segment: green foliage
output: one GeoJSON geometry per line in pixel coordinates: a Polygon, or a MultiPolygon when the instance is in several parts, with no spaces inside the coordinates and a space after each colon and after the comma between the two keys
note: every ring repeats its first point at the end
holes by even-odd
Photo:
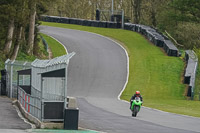
{"type": "Polygon", "coordinates": [[[30,56],[25,53],[21,51],[20,51],[16,59],[16,60],[29,61],[33,61],[38,57],[34,56],[30,56]]]}
{"type": "Polygon", "coordinates": [[[46,50],[44,45],[40,36],[40,34],[37,34],[37,38],[35,40],[34,51],[34,55],[38,57],[36,58],[43,59],[47,59],[48,57],[48,52],[46,50]]]}
{"type": "Polygon", "coordinates": [[[199,24],[184,22],[185,23],[180,23],[178,24],[176,29],[173,34],[175,35],[173,36],[177,38],[175,39],[181,44],[183,44],[185,49],[193,49],[195,47],[200,48],[200,29],[199,31],[200,27],[200,24],[199,24]]]}
{"type": "Polygon", "coordinates": [[[195,89],[195,94],[194,99],[196,100],[200,100],[200,47],[199,49],[195,47],[194,50],[198,57],[199,62],[197,70],[196,78],[195,89]]]}
{"type": "Polygon", "coordinates": [[[175,13],[176,14],[174,14],[177,21],[192,22],[200,22],[200,1],[198,0],[173,0],[170,5],[174,9],[175,13]]]}
{"type": "Polygon", "coordinates": [[[182,46],[185,46],[180,48],[187,49],[192,49],[195,47],[200,47],[199,43],[200,43],[199,37],[200,33],[199,30],[200,26],[199,22],[200,15],[199,17],[200,8],[196,8],[200,6],[200,1],[192,0],[172,0],[174,1],[170,1],[168,4],[164,5],[165,8],[159,13],[158,26],[159,29],[164,32],[166,29],[172,36],[172,37],[176,39],[178,43],[184,45],[182,46]]]}
{"type": "MultiPolygon", "coordinates": [[[[199,60],[200,60],[200,48],[194,47],[194,49],[193,49],[197,55],[199,60]]],[[[199,63],[200,63],[200,62],[199,61],[199,63]]]]}

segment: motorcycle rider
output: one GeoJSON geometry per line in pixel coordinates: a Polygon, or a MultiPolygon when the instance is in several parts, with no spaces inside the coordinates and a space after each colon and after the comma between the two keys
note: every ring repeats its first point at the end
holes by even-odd
{"type": "Polygon", "coordinates": [[[140,96],[140,91],[136,91],[136,93],[131,97],[130,102],[130,110],[133,102],[133,101],[136,97],[140,97],[140,99],[143,103],[143,99],[141,95],[140,96]]]}

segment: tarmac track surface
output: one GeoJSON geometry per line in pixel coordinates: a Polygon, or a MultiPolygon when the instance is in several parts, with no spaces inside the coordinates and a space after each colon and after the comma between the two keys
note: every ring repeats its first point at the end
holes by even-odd
{"type": "Polygon", "coordinates": [[[28,129],[32,128],[31,127],[30,125],[26,123],[21,119],[20,118],[18,115],[14,106],[12,106],[12,102],[11,99],[10,99],[6,97],[2,97],[1,95],[0,100],[0,133],[22,133],[26,132],[23,130],[28,129]]]}
{"type": "Polygon", "coordinates": [[[126,82],[127,74],[127,57],[124,49],[110,39],[91,33],[75,30],[52,27],[44,26],[40,27],[41,32],[54,37],[64,45],[65,45],[69,53],[74,51],[76,54],[70,61],[68,71],[68,95],[71,96],[77,97],[80,111],[79,126],[86,128],[103,132],[114,133],[127,133],[131,132],[144,133],[191,133],[200,132],[200,119],[198,118],[191,117],[174,114],[143,107],[136,118],[131,117],[131,113],[129,109],[129,103],[117,99],[126,82]]]}

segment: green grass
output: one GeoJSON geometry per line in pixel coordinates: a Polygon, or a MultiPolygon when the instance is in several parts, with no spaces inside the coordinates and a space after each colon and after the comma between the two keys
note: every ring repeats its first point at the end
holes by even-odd
{"type": "Polygon", "coordinates": [[[197,69],[196,79],[195,88],[195,92],[194,99],[196,100],[200,100],[200,62],[197,69]]]}
{"type": "Polygon", "coordinates": [[[37,57],[35,56],[29,56],[25,53],[21,51],[19,51],[18,55],[16,59],[16,60],[23,61],[27,61],[31,62],[35,60],[37,57]]]}
{"type": "Polygon", "coordinates": [[[199,114],[200,106],[200,101],[189,101],[184,99],[186,99],[185,95],[185,91],[186,85],[182,84],[182,77],[184,70],[184,63],[182,59],[177,57],[172,57],[166,56],[164,52],[160,48],[153,45],[147,41],[144,37],[137,33],[130,31],[118,29],[100,28],[66,24],[54,23],[42,22],[42,25],[46,25],[50,26],[87,31],[97,33],[105,36],[110,37],[122,43],[127,50],[129,55],[129,81],[127,86],[125,90],[122,94],[121,99],[129,100],[136,90],[140,90],[142,95],[144,99],[144,106],[146,106],[170,112],[188,115],[200,117],[200,112],[199,114]]]}
{"type": "Polygon", "coordinates": [[[66,52],[63,46],[64,45],[62,45],[57,41],[49,36],[48,36],[44,34],[40,33],[46,41],[48,44],[48,45],[50,48],[52,52],[54,58],[55,57],[61,56],[65,54],[66,54],[66,52]]]}

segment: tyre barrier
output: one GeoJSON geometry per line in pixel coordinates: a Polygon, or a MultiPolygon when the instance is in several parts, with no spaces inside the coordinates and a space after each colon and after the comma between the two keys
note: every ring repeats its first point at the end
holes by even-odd
{"type": "Polygon", "coordinates": [[[111,22],[104,21],[88,20],[83,19],[71,18],[66,17],[50,16],[42,15],[41,17],[40,15],[40,20],[47,22],[54,22],[58,23],[73,24],[87,26],[99,27],[106,28],[121,28],[121,23],[111,22]]]}
{"type": "MultiPolygon", "coordinates": [[[[124,29],[140,33],[141,34],[145,37],[151,42],[155,45],[162,48],[166,53],[168,56],[172,56],[176,57],[180,56],[179,50],[178,49],[166,36],[159,32],[155,29],[149,26],[139,24],[125,23],[124,25],[124,29]]],[[[70,24],[74,24],[86,26],[100,27],[105,28],[121,28],[121,23],[112,22],[102,21],[89,20],[73,18],[62,17],[54,16],[50,16],[42,15],[40,18],[40,20],[47,22],[52,22],[70,24]]],[[[195,78],[197,67],[198,62],[198,58],[195,59],[193,58],[195,54],[194,51],[190,50],[187,50],[185,55],[186,63],[187,61],[187,66],[185,70],[184,81],[185,84],[189,84],[187,96],[192,97],[193,97],[194,93],[195,78]]]]}
{"type": "Polygon", "coordinates": [[[187,65],[185,70],[184,79],[184,83],[189,85],[188,87],[187,96],[192,98],[193,100],[194,92],[195,84],[195,80],[198,64],[198,59],[194,51],[192,50],[186,50],[185,55],[185,60],[187,65]]]}
{"type": "Polygon", "coordinates": [[[173,56],[178,57],[180,55],[179,52],[178,48],[169,40],[166,36],[159,32],[155,29],[149,26],[142,25],[138,24],[125,23],[124,28],[124,29],[134,31],[140,33],[144,36],[155,45],[159,47],[162,47],[167,54],[169,56],[173,56]]]}
{"type": "MultiPolygon", "coordinates": [[[[139,33],[143,35],[144,36],[155,45],[164,49],[168,56],[175,56],[175,57],[179,56],[179,52],[175,45],[165,36],[161,33],[160,33],[155,29],[149,26],[137,24],[127,23],[124,24],[124,29],[134,31],[139,33]]],[[[48,16],[42,15],[40,19],[43,21],[50,22],[62,23],[69,24],[74,24],[79,25],[96,27],[109,28],[121,28],[121,24],[119,23],[113,22],[109,22],[92,20],[88,20],[73,18],[62,17],[54,16],[48,16]]]]}

